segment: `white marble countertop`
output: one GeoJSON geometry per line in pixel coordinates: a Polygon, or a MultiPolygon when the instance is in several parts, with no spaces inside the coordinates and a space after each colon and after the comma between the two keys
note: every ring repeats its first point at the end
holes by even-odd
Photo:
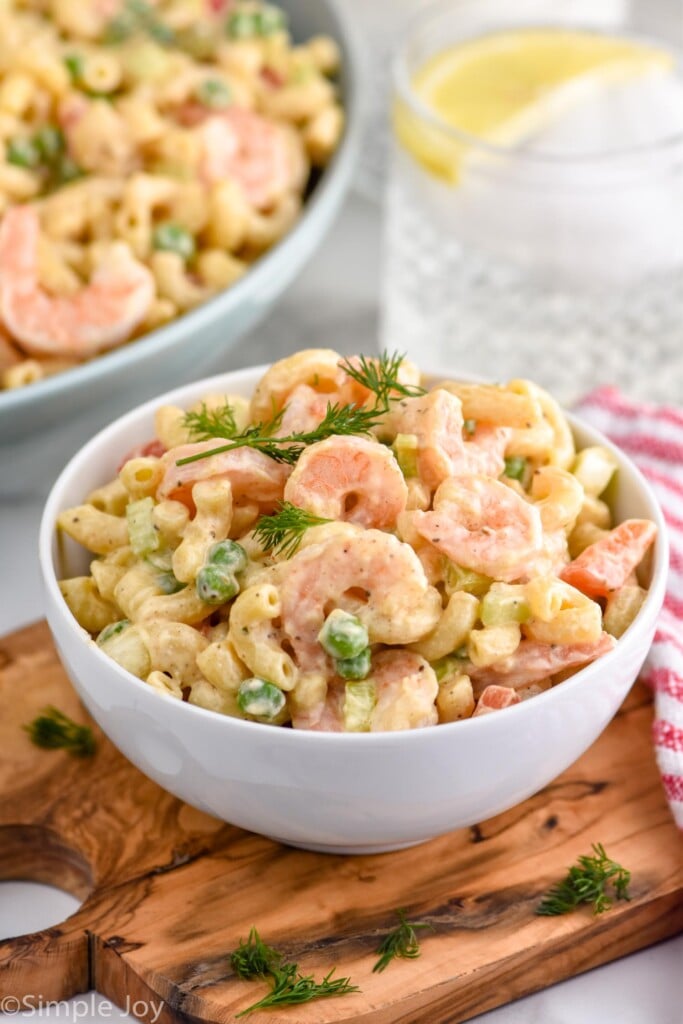
{"type": "MultiPolygon", "coordinates": [[[[225,369],[272,360],[303,346],[326,346],[348,353],[375,349],[380,246],[378,209],[357,197],[350,198],[329,238],[271,317],[222,361],[225,369]]],[[[482,1024],[681,1024],[683,1019],[683,937],[678,937],[476,1018],[482,1024]]],[[[0,606],[0,635],[42,617],[42,598],[36,554],[36,541],[42,498],[30,497],[12,502],[0,499],[0,564],[5,579],[12,580],[12,601],[0,606]]],[[[0,882],[0,938],[54,925],[76,909],[78,901],[56,890],[28,883],[0,882]]],[[[49,1021],[135,1020],[96,995],[87,995],[48,1010],[6,1015],[6,1022],[37,1017],[49,1021]]]]}

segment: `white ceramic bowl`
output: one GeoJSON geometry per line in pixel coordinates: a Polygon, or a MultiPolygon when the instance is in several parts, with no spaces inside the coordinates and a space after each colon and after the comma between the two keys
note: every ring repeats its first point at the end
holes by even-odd
{"type": "Polygon", "coordinates": [[[59,555],[54,523],[60,510],[81,502],[87,492],[111,478],[123,452],[152,435],[153,411],[163,401],[185,406],[209,392],[251,393],[265,367],[227,374],[180,388],[129,413],[96,436],[68,463],[49,495],[41,525],[39,554],[46,591],[46,615],[63,662],[84,704],[109,738],[142,772],[188,803],[238,826],[305,848],[340,853],[376,852],[400,848],[492,816],[533,795],[576,760],[606,727],[636,677],[649,648],[664,595],[668,558],[664,520],[651,490],[629,459],[597,432],[570,417],[579,446],[600,443],[612,448],[620,465],[614,506],[617,518],[640,517],[653,519],[658,527],[649,594],[636,620],[611,652],[551,690],[497,714],[412,731],[375,734],[327,734],[272,727],[226,717],[159,695],[107,657],[76,623],[61,596],[56,580],[84,571],[88,558],[70,542],[59,555]]]}
{"type": "Polygon", "coordinates": [[[0,392],[0,474],[3,480],[3,495],[46,494],[60,467],[95,432],[118,415],[163,390],[218,370],[219,359],[252,327],[267,314],[323,240],[347,192],[356,163],[361,124],[358,47],[353,22],[346,14],[342,0],[279,0],[289,14],[293,39],[306,39],[322,33],[330,35],[339,42],[342,60],[339,87],[345,112],[345,130],[337,150],[306,201],[301,217],[285,237],[253,264],[241,280],[202,305],[132,343],[114,349],[85,364],[22,388],[0,392]]]}

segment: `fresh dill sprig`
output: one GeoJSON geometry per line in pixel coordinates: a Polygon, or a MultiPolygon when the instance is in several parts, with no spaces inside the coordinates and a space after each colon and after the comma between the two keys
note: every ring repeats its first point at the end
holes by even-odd
{"type": "Polygon", "coordinates": [[[234,410],[227,402],[222,406],[209,409],[206,403],[202,403],[199,411],[190,411],[185,414],[183,424],[191,435],[194,440],[198,441],[209,440],[215,437],[232,438],[238,434],[234,410]]]}
{"type": "Polygon", "coordinates": [[[281,965],[283,957],[277,950],[263,942],[256,928],[252,925],[247,942],[240,939],[240,943],[230,956],[230,962],[233,970],[241,979],[251,979],[257,977],[264,977],[271,973],[281,965]]]}
{"type": "Polygon", "coordinates": [[[296,1005],[322,998],[348,994],[360,991],[358,986],[351,984],[349,977],[333,978],[334,968],[317,983],[312,975],[302,975],[298,970],[298,965],[289,963],[271,971],[273,982],[272,990],[259,1001],[251,1005],[236,1015],[237,1019],[256,1010],[278,1006],[296,1005]]]}
{"type": "Polygon", "coordinates": [[[592,844],[593,855],[583,855],[578,858],[578,864],[570,867],[565,878],[550,889],[536,908],[535,914],[551,916],[565,914],[583,903],[592,903],[594,914],[599,914],[611,908],[614,899],[605,891],[609,883],[613,887],[615,899],[629,900],[628,888],[631,877],[630,872],[608,857],[602,844],[592,844]]]}
{"type": "Polygon", "coordinates": [[[296,463],[307,446],[334,436],[369,434],[388,410],[390,401],[400,397],[414,397],[425,393],[421,387],[399,383],[398,376],[404,356],[398,353],[391,354],[384,352],[377,359],[360,356],[356,367],[346,359],[339,364],[346,374],[371,392],[375,397],[374,405],[370,407],[328,402],[325,415],[317,427],[309,431],[300,431],[278,436],[286,406],[270,421],[252,425],[240,434],[215,431],[216,424],[206,411],[187,414],[185,423],[197,431],[197,438],[209,439],[212,435],[230,437],[230,443],[177,460],[176,465],[181,466],[242,447],[249,447],[259,451],[276,461],[292,465],[296,463]]]}
{"type": "Polygon", "coordinates": [[[431,924],[420,922],[407,922],[404,909],[398,909],[397,914],[400,921],[399,925],[386,935],[376,950],[379,958],[373,967],[373,972],[382,972],[394,958],[401,958],[414,959],[420,955],[420,949],[416,931],[420,929],[433,929],[431,924]]]}
{"type": "Polygon", "coordinates": [[[29,724],[22,726],[36,746],[45,749],[64,749],[76,756],[82,757],[91,756],[96,752],[96,742],[92,731],[90,727],[76,723],[55,707],[49,706],[29,724]]]}
{"type": "Polygon", "coordinates": [[[390,400],[402,397],[415,397],[426,393],[424,389],[416,385],[402,384],[397,377],[405,355],[397,352],[391,354],[385,351],[380,354],[378,358],[368,358],[363,355],[359,355],[357,367],[353,365],[348,358],[341,361],[340,366],[347,375],[374,394],[376,409],[387,412],[390,400]]]}
{"type": "Polygon", "coordinates": [[[289,558],[293,556],[301,543],[305,531],[313,526],[325,524],[332,520],[317,516],[288,502],[279,502],[273,514],[261,517],[254,531],[254,536],[259,542],[265,553],[269,552],[289,558]]]}
{"type": "Polygon", "coordinates": [[[324,418],[314,430],[297,432],[282,436],[275,433],[281,426],[284,408],[271,421],[250,426],[241,434],[235,436],[230,443],[177,460],[176,465],[180,466],[242,447],[249,447],[259,451],[278,462],[295,464],[307,446],[335,435],[348,435],[367,434],[379,421],[379,410],[360,408],[352,404],[344,405],[328,403],[324,418]]]}

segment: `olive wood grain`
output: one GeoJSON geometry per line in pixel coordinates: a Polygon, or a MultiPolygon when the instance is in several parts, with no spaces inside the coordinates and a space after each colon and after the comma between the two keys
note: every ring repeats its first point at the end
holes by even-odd
{"type": "Polygon", "coordinates": [[[268,990],[264,983],[239,981],[231,972],[228,954],[255,923],[263,937],[319,979],[333,967],[360,986],[362,993],[254,1015],[273,1024],[436,1024],[459,1021],[677,933],[683,928],[683,863],[681,843],[663,796],[650,744],[651,704],[645,687],[636,687],[611,725],[581,760],[537,796],[495,818],[397,853],[354,857],[323,855],[289,848],[215,820],[179,802],[142,776],[98,733],[98,754],[88,761],[34,747],[21,727],[50,703],[80,721],[88,720],[60,665],[45,624],[41,622],[0,641],[0,878],[47,880],[84,900],[79,910],[58,927],[0,942],[0,995],[57,1001],[93,987],[121,1006],[139,1000],[155,1007],[163,997],[162,1024],[181,1021],[226,1022],[268,990]],[[632,899],[595,918],[588,908],[561,918],[539,918],[532,913],[542,892],[597,840],[633,873],[632,899]],[[420,960],[394,961],[384,973],[372,974],[377,944],[395,923],[399,906],[434,928],[421,934],[420,960]]]}

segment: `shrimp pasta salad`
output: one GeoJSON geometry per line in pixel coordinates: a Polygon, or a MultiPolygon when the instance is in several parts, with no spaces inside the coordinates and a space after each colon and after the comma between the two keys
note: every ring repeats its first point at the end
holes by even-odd
{"type": "Polygon", "coordinates": [[[329,162],[343,131],[343,114],[332,79],[341,59],[336,42],[324,35],[293,45],[283,10],[260,0],[5,0],[0,6],[0,388],[20,387],[77,364],[169,322],[237,281],[254,260],[283,236],[297,220],[314,172],[329,162]]]}
{"type": "Polygon", "coordinates": [[[58,516],[58,528],[95,554],[88,575],[61,581],[60,589],[72,613],[105,653],[162,695],[222,714],[297,729],[356,732],[413,729],[491,713],[546,691],[612,648],[638,612],[645,594],[636,574],[657,530],[648,519],[614,523],[604,493],[617,468],[612,451],[596,445],[577,452],[568,423],[554,399],[527,379],[501,386],[445,381],[425,388],[417,368],[399,356],[351,357],[320,349],[300,352],[268,368],[250,400],[238,395],[208,394],[189,411],[166,404],[155,412],[156,438],[123,456],[118,476],[58,516]]]}

